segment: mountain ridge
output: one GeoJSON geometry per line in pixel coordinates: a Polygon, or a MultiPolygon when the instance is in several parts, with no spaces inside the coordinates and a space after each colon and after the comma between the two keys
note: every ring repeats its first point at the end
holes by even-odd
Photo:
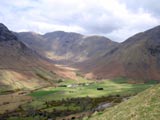
{"type": "Polygon", "coordinates": [[[39,35],[39,34],[34,36],[33,34],[25,32],[19,33],[17,33],[17,36],[26,44],[32,48],[37,51],[43,56],[49,58],[54,61],[58,63],[65,64],[73,64],[79,62],[81,62],[94,57],[103,55],[107,49],[109,49],[117,45],[119,43],[115,42],[114,42],[107,38],[103,36],[95,36],[97,35],[91,36],[85,36],[81,34],[72,32],[57,31],[53,32],[47,33],[43,35],[39,35]]]}
{"type": "Polygon", "coordinates": [[[136,34],[130,37],[122,43],[118,43],[114,42],[109,39],[102,36],[85,36],[81,34],[77,33],[70,32],[58,31],[47,33],[43,35],[34,33],[22,32],[24,33],[16,33],[17,38],[37,52],[42,56],[51,59],[55,63],[68,65],[73,66],[80,69],[81,72],[85,74],[87,78],[93,78],[100,79],[107,78],[122,77],[126,77],[131,78],[136,80],[141,79],[145,81],[153,79],[158,81],[160,78],[160,70],[158,66],[160,66],[160,54],[159,56],[160,50],[160,43],[159,41],[160,37],[159,32],[160,34],[160,26],[156,27],[136,34]]]}

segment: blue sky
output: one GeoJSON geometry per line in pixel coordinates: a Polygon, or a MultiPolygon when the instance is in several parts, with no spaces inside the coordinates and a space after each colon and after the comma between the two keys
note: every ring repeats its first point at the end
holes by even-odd
{"type": "Polygon", "coordinates": [[[83,34],[90,35],[94,34],[103,35],[115,41],[119,41],[119,42],[123,41],[135,33],[143,31],[156,26],[160,24],[160,5],[158,0],[4,0],[6,1],[1,1],[0,6],[0,22],[5,24],[7,27],[13,31],[19,32],[24,31],[32,31],[40,33],[53,32],[51,31],[61,30],[69,32],[78,32],[83,34]]]}

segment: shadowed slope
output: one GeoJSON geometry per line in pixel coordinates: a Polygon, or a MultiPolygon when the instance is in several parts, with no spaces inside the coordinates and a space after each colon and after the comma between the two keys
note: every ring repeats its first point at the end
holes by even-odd
{"type": "Polygon", "coordinates": [[[117,46],[118,43],[112,41],[107,38],[100,36],[86,36],[76,33],[69,33],[61,31],[57,31],[55,32],[47,33],[44,35],[28,32],[18,33],[17,35],[22,41],[33,49],[35,50],[43,56],[44,56],[53,60],[58,63],[69,64],[74,64],[74,63],[86,61],[86,60],[95,58],[96,57],[104,55],[108,50],[115,46],[117,46]]]}

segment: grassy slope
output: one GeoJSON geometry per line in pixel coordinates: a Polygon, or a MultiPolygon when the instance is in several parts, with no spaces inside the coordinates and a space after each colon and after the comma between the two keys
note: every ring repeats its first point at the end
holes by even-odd
{"type": "Polygon", "coordinates": [[[57,78],[58,77],[54,74],[50,73],[51,72],[41,68],[35,68],[28,71],[22,71],[22,72],[11,70],[0,70],[0,81],[2,85],[2,87],[0,87],[0,93],[4,92],[8,90],[25,89],[34,89],[45,86],[50,85],[51,81],[53,84],[57,78]]]}
{"type": "Polygon", "coordinates": [[[120,104],[103,112],[104,113],[98,113],[92,116],[89,120],[91,119],[92,120],[156,120],[160,119],[160,100],[160,86],[159,84],[155,86],[149,89],[148,89],[127,101],[120,104]]]}

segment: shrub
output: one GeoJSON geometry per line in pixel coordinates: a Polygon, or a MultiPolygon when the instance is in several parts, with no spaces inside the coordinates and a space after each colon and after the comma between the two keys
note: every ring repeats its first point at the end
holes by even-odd
{"type": "Polygon", "coordinates": [[[67,87],[67,85],[60,85],[57,87],[67,87]]]}
{"type": "Polygon", "coordinates": [[[97,88],[97,90],[105,90],[102,88],[97,88]]]}

